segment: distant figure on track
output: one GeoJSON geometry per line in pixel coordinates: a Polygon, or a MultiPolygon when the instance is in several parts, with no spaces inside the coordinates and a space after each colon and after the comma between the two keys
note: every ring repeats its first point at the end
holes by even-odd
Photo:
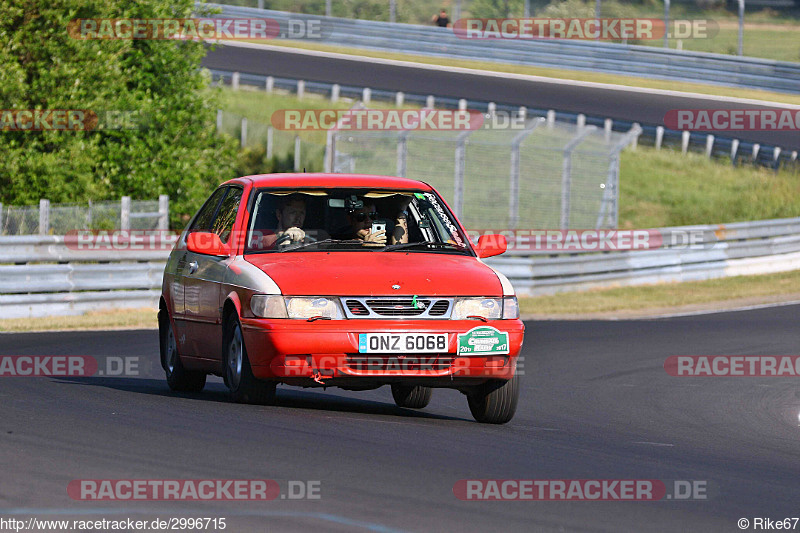
{"type": "Polygon", "coordinates": [[[443,28],[450,27],[450,20],[448,17],[445,9],[441,9],[440,14],[432,16],[432,21],[438,26],[443,28]]]}

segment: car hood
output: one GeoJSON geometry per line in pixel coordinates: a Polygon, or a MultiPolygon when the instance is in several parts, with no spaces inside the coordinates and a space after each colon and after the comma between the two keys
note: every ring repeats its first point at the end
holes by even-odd
{"type": "Polygon", "coordinates": [[[498,276],[491,268],[472,256],[428,253],[382,252],[297,252],[293,253],[275,253],[246,255],[245,259],[262,270],[275,281],[284,295],[377,296],[408,295],[443,296],[503,296],[503,289],[498,276]],[[401,288],[393,289],[397,284],[401,288]]]}

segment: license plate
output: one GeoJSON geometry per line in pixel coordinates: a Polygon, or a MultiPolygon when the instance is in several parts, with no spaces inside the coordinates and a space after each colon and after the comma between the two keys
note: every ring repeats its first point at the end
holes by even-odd
{"type": "Polygon", "coordinates": [[[448,345],[447,334],[392,333],[361,333],[359,337],[359,353],[438,353],[447,352],[448,345]]]}

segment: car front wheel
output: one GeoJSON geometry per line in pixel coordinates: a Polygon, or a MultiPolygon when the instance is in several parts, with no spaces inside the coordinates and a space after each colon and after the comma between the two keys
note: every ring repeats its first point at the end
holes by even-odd
{"type": "Polygon", "coordinates": [[[246,403],[262,405],[268,405],[274,402],[276,395],[276,383],[262,381],[255,378],[252,373],[239,321],[235,317],[227,321],[223,346],[223,359],[225,375],[225,382],[230,390],[231,398],[238,403],[246,403]]]}
{"type": "Polygon", "coordinates": [[[512,419],[516,410],[519,394],[519,378],[516,374],[511,380],[491,380],[467,394],[468,403],[471,412],[476,421],[483,423],[502,424],[506,423],[512,419]]]}

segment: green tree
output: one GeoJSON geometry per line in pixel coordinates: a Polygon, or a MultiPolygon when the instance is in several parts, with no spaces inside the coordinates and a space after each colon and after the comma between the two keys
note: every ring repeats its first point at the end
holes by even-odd
{"type": "Polygon", "coordinates": [[[11,204],[34,203],[43,196],[55,202],[115,199],[125,195],[148,200],[160,194],[169,194],[175,223],[183,214],[193,212],[215,184],[232,176],[236,158],[235,143],[215,133],[214,119],[217,106],[215,92],[208,90],[209,77],[198,68],[205,53],[201,42],[167,40],[81,40],[68,35],[68,22],[83,18],[183,18],[192,16],[194,0],[116,0],[5,0],[0,3],[0,109],[93,110],[101,116],[108,111],[138,112],[137,129],[81,131],[0,131],[0,202],[11,204]]]}

